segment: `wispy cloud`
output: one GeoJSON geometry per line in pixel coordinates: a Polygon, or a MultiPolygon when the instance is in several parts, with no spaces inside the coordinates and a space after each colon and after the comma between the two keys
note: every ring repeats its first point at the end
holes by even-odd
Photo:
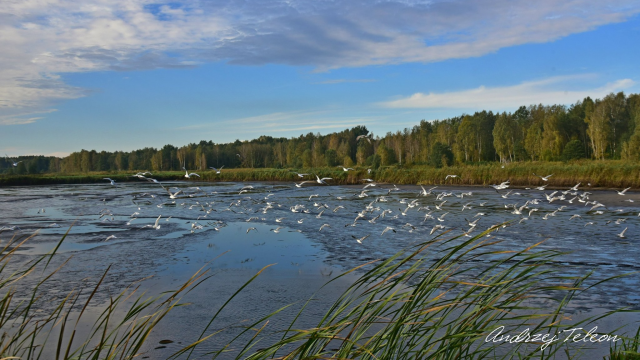
{"type": "Polygon", "coordinates": [[[41,110],[36,110],[32,112],[23,112],[15,111],[9,112],[4,115],[0,115],[0,126],[7,125],[21,125],[33,123],[43,118],[42,116],[32,116],[37,114],[40,115],[57,111],[56,109],[43,109],[41,110]]]}
{"type": "MultiPolygon", "coordinates": [[[[314,0],[274,1],[270,0],[201,2],[166,0],[87,0],[80,3],[66,0],[43,0],[39,1],[3,0],[0,4],[0,115],[6,115],[14,109],[45,110],[57,101],[85,96],[85,92],[64,83],[57,75],[62,73],[192,67],[210,61],[227,61],[232,64],[268,64],[309,65],[321,70],[372,65],[438,61],[479,56],[515,45],[548,42],[572,34],[591,30],[601,25],[624,21],[640,12],[640,4],[634,0],[615,0],[606,2],[541,0],[534,3],[528,0],[440,1],[403,0],[353,1],[314,0]]],[[[354,80],[336,79],[323,82],[333,84],[354,80]]]]}
{"type": "Polygon", "coordinates": [[[190,131],[194,130],[224,132],[230,134],[242,134],[243,137],[249,136],[250,137],[256,134],[262,135],[283,136],[299,136],[301,131],[331,130],[342,130],[353,126],[362,125],[370,126],[375,124],[383,117],[379,116],[346,116],[342,114],[343,109],[332,109],[334,110],[312,111],[302,111],[280,112],[265,114],[256,116],[225,120],[211,124],[200,124],[182,127],[177,129],[190,131]]]}
{"type": "Polygon", "coordinates": [[[416,93],[410,96],[387,102],[381,103],[382,106],[390,108],[449,108],[472,109],[512,109],[522,105],[539,104],[570,104],[589,96],[593,98],[603,97],[612,92],[616,92],[628,89],[636,84],[632,79],[622,79],[597,87],[590,87],[577,90],[570,90],[576,86],[572,82],[585,77],[581,76],[572,76],[570,77],[555,77],[508,86],[487,88],[483,86],[477,88],[452,92],[434,93],[416,93]]]}

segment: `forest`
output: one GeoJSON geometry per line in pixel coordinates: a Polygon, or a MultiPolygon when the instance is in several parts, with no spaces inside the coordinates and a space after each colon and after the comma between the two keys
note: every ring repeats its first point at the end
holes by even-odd
{"type": "Polygon", "coordinates": [[[538,105],[522,106],[513,113],[482,111],[441,120],[421,121],[415,126],[380,136],[372,134],[364,125],[325,135],[310,133],[291,138],[261,136],[257,139],[227,143],[215,143],[205,140],[179,147],[167,145],[159,149],[149,147],[129,152],[119,151],[113,152],[90,150],[77,151],[64,158],[40,156],[26,156],[0,159],[0,174],[74,173],[98,171],[129,171],[141,170],[162,171],[181,170],[183,166],[190,170],[204,170],[210,167],[241,168],[307,168],[345,166],[365,166],[371,168],[392,165],[408,166],[417,165],[444,167],[455,165],[539,161],[569,161],[579,159],[640,161],[640,94],[626,95],[620,91],[595,100],[588,97],[570,106],[560,105],[538,105]],[[20,161],[17,166],[13,167],[12,161],[20,161]]]}

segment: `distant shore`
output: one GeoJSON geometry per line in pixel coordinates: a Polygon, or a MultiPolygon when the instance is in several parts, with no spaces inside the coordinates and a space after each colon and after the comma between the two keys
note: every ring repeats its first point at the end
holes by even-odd
{"type": "MultiPolygon", "coordinates": [[[[180,180],[213,182],[238,181],[272,181],[295,182],[310,180],[315,182],[315,174],[321,177],[331,177],[330,184],[341,185],[364,184],[363,179],[370,178],[377,182],[404,185],[411,184],[432,185],[460,185],[485,186],[510,181],[510,186],[523,187],[547,185],[549,189],[570,187],[582,182],[582,187],[599,188],[640,188],[640,163],[617,161],[585,161],[572,163],[552,162],[522,162],[503,165],[497,164],[455,166],[436,168],[424,166],[391,166],[378,168],[369,173],[367,168],[359,167],[352,171],[345,172],[340,168],[286,169],[261,168],[225,169],[219,174],[210,170],[201,171],[191,170],[201,176],[186,180],[184,172],[172,171],[158,171],[149,176],[160,181],[176,181],[180,180]],[[546,182],[533,173],[544,176],[551,175],[546,182]],[[300,178],[295,172],[311,174],[300,178]],[[445,180],[448,174],[456,177],[445,180]]],[[[62,173],[55,173],[20,175],[0,175],[0,186],[8,186],[95,183],[107,182],[103,178],[108,177],[118,182],[134,182],[145,181],[133,176],[136,171],[120,172],[97,172],[66,174],[62,173]]]]}

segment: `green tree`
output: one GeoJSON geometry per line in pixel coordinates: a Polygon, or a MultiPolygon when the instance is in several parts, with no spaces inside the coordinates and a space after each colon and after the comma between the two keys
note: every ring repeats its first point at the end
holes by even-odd
{"type": "Polygon", "coordinates": [[[503,113],[498,115],[493,130],[494,147],[500,158],[500,162],[514,161],[515,149],[516,127],[517,125],[510,114],[503,113]]]}
{"type": "Polygon", "coordinates": [[[326,166],[333,167],[338,165],[338,155],[336,150],[332,149],[327,149],[325,152],[324,157],[326,162],[326,166]]]}
{"type": "Polygon", "coordinates": [[[429,161],[430,165],[438,168],[452,164],[454,156],[450,148],[446,145],[436,141],[432,147],[431,152],[431,157],[429,161]]]}
{"type": "Polygon", "coordinates": [[[585,157],[585,154],[582,142],[578,140],[572,140],[567,143],[564,148],[562,155],[563,159],[567,161],[572,160],[580,159],[585,157]]]}

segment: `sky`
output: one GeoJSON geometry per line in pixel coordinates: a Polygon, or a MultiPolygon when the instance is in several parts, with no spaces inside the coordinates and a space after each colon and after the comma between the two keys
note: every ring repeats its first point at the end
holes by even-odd
{"type": "Polygon", "coordinates": [[[64,156],[76,150],[127,151],[145,147],[180,146],[205,140],[220,143],[257,138],[262,135],[292,137],[311,132],[325,134],[362,124],[379,136],[429,120],[442,119],[480,110],[513,111],[523,104],[572,104],[588,96],[598,99],[612,92],[640,93],[640,1],[542,0],[433,0],[268,0],[149,1],[145,0],[1,0],[0,5],[0,154],[64,156]]]}

